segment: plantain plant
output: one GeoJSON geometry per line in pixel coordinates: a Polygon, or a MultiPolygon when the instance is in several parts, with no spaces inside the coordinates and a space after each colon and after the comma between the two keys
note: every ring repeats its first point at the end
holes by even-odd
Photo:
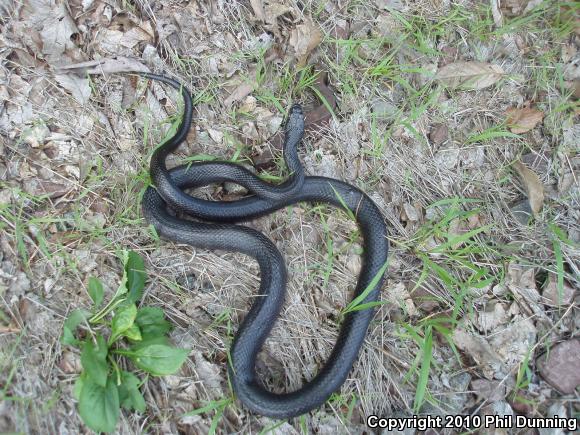
{"type": "Polygon", "coordinates": [[[146,404],[140,389],[149,375],[160,376],[172,374],[179,370],[189,351],[173,347],[170,343],[167,335],[173,326],[165,319],[164,311],[157,307],[145,306],[138,308],[137,304],[142,297],[146,276],[143,259],[134,251],[123,251],[121,255],[124,267],[123,277],[113,298],[103,307],[104,292],[102,283],[95,277],[89,278],[88,291],[93,303],[92,311],[81,309],[72,311],[64,324],[61,343],[79,349],[81,353],[82,371],[75,384],[74,395],[78,403],[78,411],[84,423],[95,432],[110,432],[115,430],[120,414],[121,407],[130,411],[145,412],[146,404]],[[140,373],[146,373],[146,377],[140,377],[140,373]]]}

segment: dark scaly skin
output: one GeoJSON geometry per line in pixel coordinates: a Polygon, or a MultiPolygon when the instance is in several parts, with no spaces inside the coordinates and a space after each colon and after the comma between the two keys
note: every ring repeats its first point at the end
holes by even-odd
{"type": "MultiPolygon", "coordinates": [[[[192,107],[190,94],[175,81],[162,76],[141,74],[180,89],[185,101],[183,120],[176,134],[155,153],[151,161],[151,172],[156,188],[148,188],[143,198],[143,211],[146,218],[162,237],[199,248],[241,252],[256,259],[260,267],[261,279],[259,294],[236,334],[231,350],[231,363],[228,367],[235,394],[247,408],[259,414],[276,418],[287,418],[300,415],[322,405],[345,381],[357,356],[374,313],[372,308],[347,314],[341,326],[339,336],[331,355],[316,377],[296,391],[277,395],[266,390],[256,377],[255,369],[256,357],[276,321],[284,302],[287,275],[283,257],[270,240],[258,231],[230,223],[210,223],[186,221],[170,215],[167,211],[167,205],[178,211],[185,212],[198,219],[216,222],[240,222],[264,215],[297,202],[325,202],[340,208],[347,207],[355,216],[363,237],[364,251],[362,255],[363,263],[353,298],[357,297],[367,288],[386,262],[388,253],[387,231],[380,211],[370,198],[354,186],[329,178],[304,176],[296,149],[303,135],[303,118],[300,106],[293,106],[287,123],[284,156],[292,175],[289,181],[279,186],[269,185],[250,172],[235,164],[226,163],[202,162],[166,170],[164,159],[186,136],[192,117],[192,107]],[[255,194],[232,202],[216,202],[197,199],[185,194],[182,189],[233,180],[255,194]]],[[[382,277],[361,303],[377,302],[383,281],[382,277]]]]}

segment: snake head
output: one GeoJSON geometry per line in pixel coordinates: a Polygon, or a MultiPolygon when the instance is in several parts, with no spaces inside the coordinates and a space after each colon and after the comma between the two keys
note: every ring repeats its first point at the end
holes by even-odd
{"type": "Polygon", "coordinates": [[[290,117],[294,115],[303,115],[303,112],[302,107],[300,104],[296,103],[292,105],[290,109],[289,114],[290,117]]]}
{"type": "Polygon", "coordinates": [[[286,133],[302,134],[304,129],[304,115],[302,107],[300,104],[293,104],[290,109],[288,115],[286,126],[286,133]]]}

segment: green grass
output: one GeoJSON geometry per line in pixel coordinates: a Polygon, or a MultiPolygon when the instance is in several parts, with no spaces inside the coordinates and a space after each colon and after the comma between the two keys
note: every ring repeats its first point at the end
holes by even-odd
{"type": "Polygon", "coordinates": [[[224,414],[225,410],[228,406],[233,406],[234,402],[234,397],[228,397],[218,400],[210,401],[205,405],[201,407],[188,412],[182,415],[182,417],[189,416],[193,416],[203,414],[209,414],[213,413],[213,417],[211,419],[211,423],[208,432],[209,435],[214,435],[216,432],[219,423],[224,414]]]}

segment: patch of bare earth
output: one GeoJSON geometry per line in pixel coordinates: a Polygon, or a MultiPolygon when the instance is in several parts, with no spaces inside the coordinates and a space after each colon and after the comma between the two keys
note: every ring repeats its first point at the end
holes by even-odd
{"type": "MultiPolygon", "coordinates": [[[[206,251],[156,240],[140,212],[139,199],[148,181],[148,158],[180,110],[179,94],[164,86],[112,71],[130,68],[172,75],[193,91],[196,107],[191,133],[168,164],[173,165],[190,156],[214,156],[259,165],[270,174],[284,175],[274,136],[293,100],[316,114],[299,152],[308,174],[328,176],[353,183],[368,193],[382,210],[390,230],[392,248],[383,305],[377,310],[358,360],[343,388],[318,410],[281,424],[248,412],[237,401],[227,407],[216,426],[219,433],[257,433],[268,428],[283,434],[363,432],[366,416],[477,414],[577,417],[578,413],[578,308],[580,221],[579,32],[577,7],[571,3],[512,0],[505,2],[406,0],[341,1],[196,1],[6,0],[0,10],[0,432],[87,433],[76,411],[71,388],[81,369],[78,352],[60,343],[63,321],[71,310],[89,306],[88,277],[99,276],[111,297],[123,271],[115,254],[120,248],[137,250],[146,260],[149,276],[144,301],[162,308],[176,326],[171,339],[192,353],[178,375],[149,379],[142,389],[149,409],[143,415],[124,413],[118,427],[120,433],[205,433],[211,428],[214,412],[182,418],[184,413],[230,396],[226,367],[229,345],[259,286],[258,266],[242,255],[206,251]],[[318,108],[328,87],[334,114],[318,108]],[[316,85],[315,70],[328,72],[327,87],[316,85]]],[[[259,358],[258,372],[268,388],[278,392],[295,390],[314,376],[330,354],[340,325],[340,311],[350,299],[360,265],[360,242],[355,227],[342,212],[313,204],[300,204],[249,224],[268,235],[285,255],[290,275],[285,308],[259,358]]],[[[197,194],[216,199],[234,199],[245,193],[228,184],[204,188],[197,194]]]]}

